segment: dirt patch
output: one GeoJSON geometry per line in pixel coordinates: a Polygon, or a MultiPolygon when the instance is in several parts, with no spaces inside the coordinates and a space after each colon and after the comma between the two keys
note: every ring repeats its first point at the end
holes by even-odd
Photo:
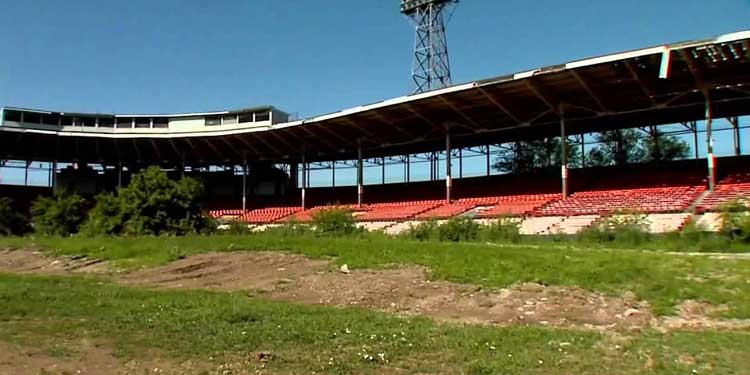
{"type": "Polygon", "coordinates": [[[82,256],[52,258],[46,255],[41,252],[28,250],[0,250],[0,272],[28,273],[51,274],[66,274],[75,272],[104,274],[109,272],[110,268],[107,262],[82,256]]]}
{"type": "Polygon", "coordinates": [[[712,317],[720,313],[728,311],[729,307],[725,305],[716,306],[703,302],[688,300],[677,306],[677,316],[660,317],[658,328],[667,329],[750,329],[750,320],[746,319],[717,319],[712,317]]]}
{"type": "Polygon", "coordinates": [[[503,325],[536,324],[555,326],[596,328],[645,326],[650,322],[652,315],[647,304],[622,298],[607,297],[577,288],[550,287],[537,284],[523,284],[496,291],[484,291],[472,286],[440,281],[431,281],[427,269],[413,266],[387,270],[360,270],[341,272],[328,261],[309,259],[303,256],[276,252],[242,253],[202,253],[165,266],[137,271],[123,277],[124,282],[167,288],[190,288],[224,290],[246,290],[272,299],[305,303],[364,308],[405,315],[425,315],[446,321],[503,325]]]}
{"type": "MultiPolygon", "coordinates": [[[[228,253],[207,253],[189,257],[164,266],[140,270],[126,274],[112,274],[115,279],[126,284],[152,287],[244,291],[276,300],[346,307],[359,307],[403,315],[426,315],[442,321],[499,325],[539,325],[593,329],[653,327],[659,329],[741,329],[750,327],[750,320],[717,319],[713,317],[722,308],[691,301],[679,305],[677,316],[654,318],[649,305],[630,291],[619,297],[608,296],[573,287],[546,286],[532,283],[520,284],[498,290],[483,290],[475,286],[432,280],[427,269],[415,265],[385,270],[342,270],[325,260],[313,260],[300,255],[277,252],[232,252],[228,253]]],[[[80,258],[51,259],[40,253],[29,251],[1,251],[0,256],[0,271],[60,274],[75,272],[102,272],[108,269],[106,263],[80,258]]]]}
{"type": "Polygon", "coordinates": [[[189,361],[182,364],[152,356],[146,360],[138,360],[122,361],[116,358],[110,346],[94,343],[88,340],[82,340],[64,348],[44,349],[5,343],[0,340],[0,374],[29,375],[47,374],[52,375],[87,374],[100,375],[155,374],[168,374],[205,373],[209,373],[210,366],[189,361]]]}
{"type": "Polygon", "coordinates": [[[178,288],[224,290],[236,291],[241,290],[271,291],[284,284],[289,283],[306,275],[322,273],[330,266],[329,262],[324,260],[311,260],[299,255],[271,252],[246,253],[234,252],[232,253],[210,253],[197,255],[176,261],[166,266],[140,270],[123,276],[121,280],[127,283],[144,284],[167,288],[178,288]]]}

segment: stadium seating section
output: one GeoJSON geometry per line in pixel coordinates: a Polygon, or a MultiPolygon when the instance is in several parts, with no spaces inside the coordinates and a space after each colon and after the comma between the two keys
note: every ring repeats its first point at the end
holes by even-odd
{"type": "Polygon", "coordinates": [[[571,187],[573,193],[567,198],[561,197],[559,179],[541,175],[519,176],[496,176],[489,178],[472,178],[455,181],[454,201],[446,203],[442,196],[444,189],[440,181],[370,186],[365,187],[365,205],[355,205],[356,187],[318,188],[308,190],[309,209],[303,210],[298,201],[252,202],[253,208],[243,212],[235,208],[218,208],[210,211],[213,217],[248,222],[256,230],[264,230],[290,220],[310,223],[315,212],[334,206],[351,209],[359,226],[368,230],[397,234],[424,220],[435,219],[440,221],[457,216],[470,217],[485,225],[498,218],[507,218],[516,222],[522,234],[572,234],[602,222],[607,218],[625,213],[638,214],[649,231],[656,233],[680,230],[691,220],[709,230],[719,230],[721,223],[720,215],[714,213],[722,203],[742,198],[750,198],[750,170],[733,168],[719,181],[714,192],[708,194],[704,168],[688,165],[679,167],[591,168],[573,171],[575,185],[571,187]]]}
{"type": "Polygon", "coordinates": [[[747,199],[750,198],[750,170],[745,169],[743,170],[736,170],[731,172],[717,184],[715,190],[703,199],[698,207],[698,212],[714,211],[718,209],[724,204],[734,201],[741,200],[747,202],[747,199]]]}

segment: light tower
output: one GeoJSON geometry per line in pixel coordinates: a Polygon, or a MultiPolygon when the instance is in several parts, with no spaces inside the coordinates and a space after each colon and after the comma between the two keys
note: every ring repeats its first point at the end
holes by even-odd
{"type": "Polygon", "coordinates": [[[459,0],[401,0],[401,13],[407,16],[413,23],[416,29],[414,53],[414,58],[412,68],[412,79],[416,85],[414,93],[419,93],[450,86],[451,82],[450,66],[445,31],[445,19],[444,15],[448,9],[457,4],[459,0]]]}

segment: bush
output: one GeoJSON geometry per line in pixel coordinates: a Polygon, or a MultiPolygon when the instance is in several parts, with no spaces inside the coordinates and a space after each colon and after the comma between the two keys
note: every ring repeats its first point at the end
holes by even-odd
{"type": "Polygon", "coordinates": [[[408,229],[401,234],[401,236],[412,239],[420,241],[437,240],[439,239],[438,230],[439,224],[434,218],[429,220],[420,222],[416,225],[410,225],[409,229],[408,229]]]}
{"type": "Polygon", "coordinates": [[[310,233],[311,231],[310,225],[300,223],[295,220],[288,220],[283,225],[274,228],[270,228],[266,230],[277,235],[281,237],[287,237],[303,235],[310,233]]]}
{"type": "Polygon", "coordinates": [[[11,199],[6,197],[0,197],[0,236],[21,235],[27,232],[29,227],[28,222],[26,217],[15,210],[12,203],[13,203],[11,199]]]}
{"type": "Polygon", "coordinates": [[[479,238],[480,225],[470,218],[466,217],[455,217],[450,219],[446,222],[438,226],[438,237],[440,241],[450,241],[454,242],[465,241],[473,241],[479,238]]]}
{"type": "Polygon", "coordinates": [[[516,243],[521,241],[520,226],[519,222],[514,220],[511,218],[499,218],[487,226],[480,229],[480,238],[486,241],[497,242],[505,242],[516,243]]]}
{"type": "Polygon", "coordinates": [[[732,240],[744,243],[750,243],[750,214],[747,205],[743,201],[735,200],[724,204],[720,207],[722,223],[721,232],[732,240]]]}
{"type": "Polygon", "coordinates": [[[120,189],[114,194],[104,194],[99,196],[96,204],[85,226],[86,234],[93,235],[158,235],[165,234],[182,235],[190,233],[200,233],[213,232],[216,223],[202,214],[199,202],[204,189],[200,181],[190,178],[183,178],[177,181],[170,180],[166,173],[157,167],[150,167],[134,175],[128,186],[120,189]]]}
{"type": "Polygon", "coordinates": [[[34,230],[40,234],[66,236],[78,233],[80,226],[85,221],[86,205],[86,201],[81,197],[75,194],[60,193],[52,197],[41,197],[34,201],[31,208],[32,219],[34,230]]]}
{"type": "Polygon", "coordinates": [[[598,223],[590,227],[585,229],[578,234],[579,241],[601,243],[614,242],[631,245],[636,245],[644,243],[650,240],[651,236],[648,230],[645,215],[636,212],[628,211],[620,211],[611,216],[604,218],[598,223]]]}
{"type": "Polygon", "coordinates": [[[104,193],[96,196],[96,204],[92,210],[90,210],[87,220],[81,228],[81,233],[89,236],[104,235],[116,235],[121,233],[123,228],[123,222],[122,211],[120,201],[116,195],[111,193],[104,193]]]}
{"type": "Polygon", "coordinates": [[[351,210],[347,208],[339,207],[334,207],[332,208],[323,209],[313,213],[313,223],[316,233],[328,235],[346,235],[361,232],[359,228],[357,227],[351,210]]]}

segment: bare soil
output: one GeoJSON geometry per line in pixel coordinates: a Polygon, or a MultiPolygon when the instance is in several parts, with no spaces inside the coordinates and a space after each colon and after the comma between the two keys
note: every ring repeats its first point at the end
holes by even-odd
{"type": "Polygon", "coordinates": [[[88,340],[82,340],[58,351],[45,350],[37,348],[10,344],[0,341],[0,374],[29,375],[70,375],[75,374],[108,375],[153,374],[187,374],[195,373],[197,368],[207,373],[217,373],[212,371],[211,366],[190,361],[179,363],[154,356],[145,360],[122,362],[113,355],[113,349],[107,345],[92,342],[88,340]]]}
{"type": "MultiPolygon", "coordinates": [[[[541,325],[602,330],[612,328],[635,329],[649,327],[665,330],[676,329],[750,329],[750,320],[732,320],[711,318],[716,312],[727,307],[717,307],[694,301],[686,301],[678,307],[678,316],[655,318],[647,302],[641,301],[630,291],[618,297],[608,296],[574,287],[547,286],[529,283],[521,284],[498,290],[483,290],[476,286],[431,280],[428,269],[413,266],[382,270],[341,270],[326,260],[313,260],[300,255],[277,252],[234,252],[230,253],[207,253],[189,257],[164,266],[144,269],[125,274],[112,274],[115,279],[125,284],[164,288],[205,289],[235,291],[246,291],[250,294],[259,294],[271,299],[301,303],[364,308],[402,315],[425,315],[441,321],[498,325],[541,325]]],[[[62,274],[77,272],[107,273],[112,269],[104,262],[82,258],[50,258],[40,252],[28,251],[0,251],[0,271],[27,273],[62,274]]]]}

